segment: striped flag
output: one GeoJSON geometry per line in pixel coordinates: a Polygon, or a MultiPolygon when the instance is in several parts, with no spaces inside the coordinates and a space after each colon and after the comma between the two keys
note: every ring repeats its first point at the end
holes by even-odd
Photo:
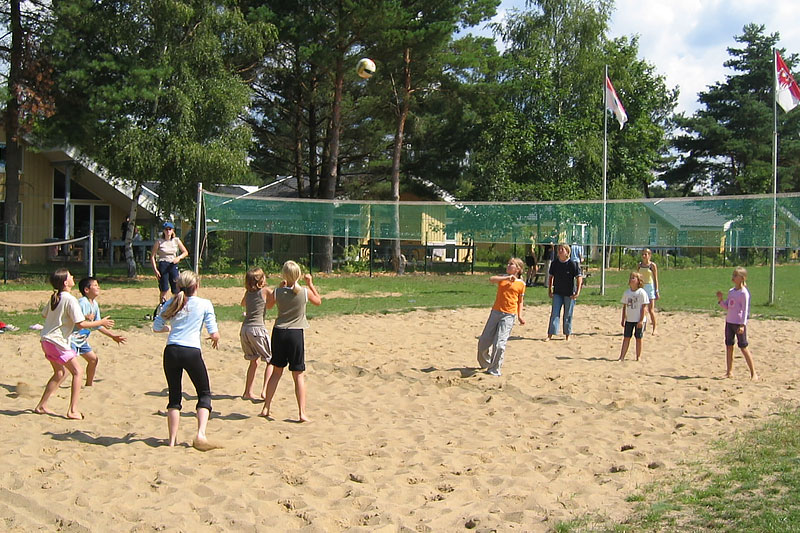
{"type": "Polygon", "coordinates": [[[621,130],[628,119],[628,118],[625,110],[609,78],[606,75],[605,100],[606,109],[612,112],[620,125],[621,130]]]}
{"type": "Polygon", "coordinates": [[[776,86],[775,97],[777,102],[785,112],[789,112],[800,103],[800,88],[780,55],[776,49],[776,86]]]}

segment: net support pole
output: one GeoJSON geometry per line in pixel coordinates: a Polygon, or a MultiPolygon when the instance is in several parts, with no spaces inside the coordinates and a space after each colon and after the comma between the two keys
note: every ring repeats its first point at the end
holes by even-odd
{"type": "Polygon", "coordinates": [[[94,277],[94,230],[90,230],[89,234],[88,245],[88,277],[94,277]]]}
{"type": "Polygon", "coordinates": [[[768,303],[771,306],[774,302],[775,280],[776,244],[777,220],[777,160],[778,142],[777,119],[777,90],[778,86],[777,73],[777,51],[773,47],[773,71],[775,78],[775,82],[773,88],[773,147],[772,154],[773,174],[772,207],[772,238],[770,268],[769,292],[768,303]]]}
{"type": "Polygon", "coordinates": [[[607,198],[607,104],[608,106],[607,98],[606,81],[608,68],[606,64],[605,69],[605,75],[603,79],[603,115],[604,119],[603,124],[604,133],[603,140],[603,156],[602,179],[603,198],[602,207],[602,222],[601,267],[601,273],[600,294],[605,295],[606,246],[607,198]]]}
{"type": "Polygon", "coordinates": [[[201,215],[202,217],[202,190],[203,192],[202,182],[199,182],[197,188],[197,195],[196,220],[194,240],[194,270],[196,274],[199,274],[199,263],[200,241],[200,235],[202,224],[201,215]]]}

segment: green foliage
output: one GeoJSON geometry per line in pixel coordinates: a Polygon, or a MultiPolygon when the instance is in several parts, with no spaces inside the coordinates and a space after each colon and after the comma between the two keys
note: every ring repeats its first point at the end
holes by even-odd
{"type": "Polygon", "coordinates": [[[361,255],[359,246],[350,244],[346,247],[343,254],[342,261],[339,266],[339,271],[346,273],[351,273],[364,272],[369,270],[369,260],[361,255]]]}
{"type": "Polygon", "coordinates": [[[609,73],[628,111],[629,121],[623,130],[618,131],[613,122],[608,127],[608,189],[612,198],[648,196],[654,168],[660,164],[666,149],[666,136],[671,128],[670,116],[676,104],[677,91],[668,89],[662,76],[657,75],[653,66],[638,58],[638,39],[621,38],[610,41],[606,35],[611,3],[600,0],[541,0],[530,3],[530,11],[512,13],[506,24],[497,28],[507,46],[500,75],[503,82],[498,93],[503,106],[486,120],[473,152],[469,173],[474,184],[468,197],[478,200],[544,200],[598,198],[602,196],[602,169],[603,133],[597,110],[602,108],[603,65],[608,65],[609,73]]]}
{"type": "Polygon", "coordinates": [[[197,181],[220,183],[243,180],[249,172],[246,159],[252,132],[239,118],[249,101],[249,88],[242,77],[267,48],[273,29],[262,23],[248,23],[232,4],[203,0],[109,1],[78,0],[54,3],[55,29],[49,41],[57,74],[58,112],[39,134],[76,146],[105,166],[112,176],[138,183],[156,182],[161,212],[191,214],[197,181]]]}
{"type": "MultiPolygon", "coordinates": [[[[683,196],[699,189],[724,194],[753,194],[770,192],[772,188],[772,152],[774,67],[772,50],[780,40],[779,33],[766,35],[764,25],[748,24],[734,40],[743,46],[727,48],[731,58],[724,64],[735,72],[723,82],[719,82],[698,95],[702,107],[690,117],[680,116],[676,119],[677,124],[685,133],[674,138],[674,148],[681,154],[663,178],[670,188],[679,190],[683,196]]],[[[786,114],[778,110],[780,192],[800,191],[800,140],[800,121],[796,114],[786,114]]],[[[797,54],[788,54],[778,49],[790,69],[798,63],[797,54]]]]}
{"type": "Polygon", "coordinates": [[[271,254],[265,254],[264,256],[256,257],[253,262],[252,266],[261,268],[266,274],[271,274],[280,273],[282,265],[273,258],[271,254]]]}
{"type": "Polygon", "coordinates": [[[231,247],[232,239],[227,237],[223,232],[213,232],[208,235],[208,245],[207,260],[203,260],[203,268],[214,274],[218,274],[222,272],[227,271],[230,267],[231,262],[229,252],[231,247]]]}

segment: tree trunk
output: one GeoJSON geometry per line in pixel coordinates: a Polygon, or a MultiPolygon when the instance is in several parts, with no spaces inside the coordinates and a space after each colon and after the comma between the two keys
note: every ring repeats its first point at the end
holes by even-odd
{"type": "Polygon", "coordinates": [[[124,248],[125,252],[125,258],[128,270],[127,274],[129,279],[135,279],[137,276],[137,268],[132,247],[132,242],[134,233],[133,228],[135,227],[138,208],[139,198],[142,191],[142,183],[137,181],[133,192],[129,214],[130,222],[124,236],[125,242],[124,248]]]}
{"type": "MultiPolygon", "coordinates": [[[[23,38],[21,21],[20,0],[11,0],[10,5],[11,17],[10,21],[12,38],[8,84],[8,99],[6,103],[6,170],[4,210],[5,239],[9,242],[20,242],[21,234],[21,226],[19,218],[20,173],[22,160],[21,140],[19,122],[19,98],[23,51],[23,38]]],[[[20,252],[18,247],[9,247],[6,274],[9,279],[17,279],[19,275],[20,252]]]]}
{"type": "Polygon", "coordinates": [[[403,274],[405,263],[402,257],[400,242],[399,186],[400,172],[400,163],[402,152],[405,125],[410,108],[411,88],[410,55],[410,48],[405,48],[404,52],[403,85],[403,93],[398,112],[396,132],[394,142],[391,173],[392,189],[392,199],[395,203],[393,216],[394,234],[397,238],[393,240],[392,253],[392,263],[397,274],[403,274]]]}
{"type": "MultiPolygon", "coordinates": [[[[344,54],[342,53],[337,56],[336,65],[335,86],[329,133],[329,150],[322,181],[320,185],[320,198],[327,199],[334,199],[335,195],[338,176],[338,163],[341,123],[341,110],[343,91],[344,65],[344,54]]],[[[320,252],[319,269],[324,272],[332,272],[333,235],[329,234],[321,239],[322,246],[320,252]]],[[[333,227],[331,219],[331,227],[333,227]]]]}
{"type": "Polygon", "coordinates": [[[294,119],[293,129],[294,157],[294,171],[297,184],[298,197],[304,197],[303,172],[302,132],[303,106],[302,108],[303,96],[302,86],[299,81],[301,78],[300,65],[300,61],[295,52],[295,75],[297,82],[296,87],[294,119]]]}

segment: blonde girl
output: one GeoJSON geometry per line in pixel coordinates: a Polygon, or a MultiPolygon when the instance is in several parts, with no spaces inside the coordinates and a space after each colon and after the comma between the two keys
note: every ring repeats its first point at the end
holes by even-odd
{"type": "Polygon", "coordinates": [[[621,302],[623,304],[621,325],[624,329],[622,346],[620,351],[619,362],[624,360],[630,343],[631,337],[635,337],[636,341],[636,361],[640,360],[642,352],[644,326],[646,322],[646,310],[649,299],[647,294],[643,288],[644,282],[642,275],[637,272],[631,272],[629,277],[628,288],[624,293],[621,302]]]}
{"type": "Polygon", "coordinates": [[[498,286],[496,298],[488,319],[478,341],[477,357],[480,367],[486,370],[489,375],[500,376],[504,357],[505,348],[516,318],[522,326],[526,323],[522,316],[526,284],[521,279],[526,266],[519,258],[513,257],[508,260],[506,268],[506,275],[493,276],[488,280],[498,286]]]}
{"type": "Polygon", "coordinates": [[[733,270],[732,281],[735,286],[728,291],[727,299],[723,299],[723,293],[719,290],[716,294],[720,306],[727,310],[725,329],[726,361],[726,378],[732,378],[734,340],[734,336],[749,368],[751,380],[758,380],[758,375],[754,368],[752,357],[748,348],[747,331],[747,320],[749,315],[750,295],[746,285],[747,271],[742,267],[737,267],[733,270]]]}
{"type": "Polygon", "coordinates": [[[163,366],[169,390],[169,398],[167,406],[167,416],[170,448],[176,445],[182,405],[182,374],[185,369],[196,389],[197,401],[196,407],[197,421],[197,431],[193,444],[196,449],[204,451],[214,448],[207,440],[206,429],[211,410],[211,393],[208,374],[201,352],[201,336],[202,326],[206,328],[213,348],[217,348],[220,337],[213,305],[209,300],[196,296],[199,286],[199,279],[193,271],[184,271],[179,274],[177,285],[178,293],[164,304],[161,312],[155,319],[153,326],[154,332],[167,332],[169,335],[163,355],[163,366]]]}
{"type": "Polygon", "coordinates": [[[240,341],[245,359],[249,361],[243,398],[246,399],[263,401],[266,397],[266,391],[268,380],[272,372],[272,368],[269,364],[271,357],[270,339],[264,320],[266,301],[272,295],[272,290],[266,287],[266,276],[261,268],[255,267],[247,271],[245,278],[245,293],[240,304],[245,308],[245,317],[240,330],[240,341]],[[259,359],[267,363],[265,368],[264,379],[260,395],[256,396],[253,390],[253,386],[258,365],[259,359]]]}
{"type": "Polygon", "coordinates": [[[274,367],[267,384],[266,396],[263,408],[259,416],[270,418],[271,402],[284,369],[288,365],[293,377],[295,394],[298,406],[298,418],[301,423],[309,420],[306,414],[306,391],[304,379],[305,364],[304,347],[304,330],[309,326],[306,316],[306,303],[310,302],[318,307],[323,301],[314,285],[311,274],[305,274],[304,278],[307,288],[300,285],[301,271],[300,266],[293,261],[287,261],[282,268],[282,284],[268,296],[266,306],[269,310],[277,304],[278,312],[272,331],[272,357],[270,365],[274,367]]]}
{"type": "Polygon", "coordinates": [[[50,281],[54,291],[42,312],[45,322],[41,335],[41,345],[45,356],[53,368],[53,374],[47,383],[43,394],[34,411],[40,414],[55,414],[47,408],[48,401],[66,377],[67,369],[72,375],[70,402],[66,417],[74,420],[84,418],[77,406],[80,394],[83,371],[77,360],[77,355],[70,345],[69,337],[75,327],[87,329],[97,327],[113,328],[115,322],[107,317],[100,320],[90,321],[86,319],[76,298],[69,292],[75,284],[73,277],[67,268],[61,268],[51,274],[50,281]]]}
{"type": "Polygon", "coordinates": [[[652,253],[651,249],[644,249],[641,254],[642,261],[638,263],[638,268],[637,272],[642,276],[644,284],[644,289],[649,298],[648,311],[652,324],[652,333],[656,335],[655,301],[659,299],[659,292],[658,269],[656,264],[651,261],[652,253]]]}

